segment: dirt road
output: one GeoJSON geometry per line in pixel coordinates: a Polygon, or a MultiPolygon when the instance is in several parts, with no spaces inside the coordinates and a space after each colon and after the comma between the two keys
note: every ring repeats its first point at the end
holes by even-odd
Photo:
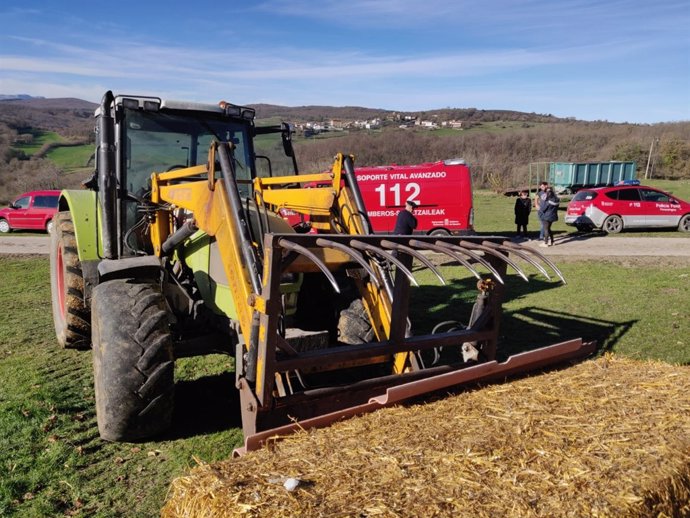
{"type": "MultiPolygon", "coordinates": [[[[568,234],[556,237],[554,246],[545,248],[539,246],[538,250],[545,255],[588,257],[676,257],[680,258],[685,257],[690,263],[690,237],[677,238],[651,237],[610,237],[603,234],[568,234]]],[[[540,243],[536,241],[529,241],[528,246],[538,247],[540,243]]]]}
{"type": "Polygon", "coordinates": [[[23,255],[49,254],[50,237],[46,236],[0,236],[0,254],[23,255]]]}
{"type": "MultiPolygon", "coordinates": [[[[558,236],[555,241],[555,246],[546,248],[536,248],[542,253],[549,256],[566,256],[582,258],[609,257],[646,257],[687,258],[690,265],[690,237],[633,237],[621,236],[611,237],[601,234],[569,234],[558,236]]],[[[49,236],[0,236],[0,254],[24,255],[29,254],[48,254],[50,240],[49,236]]],[[[539,241],[521,242],[527,246],[538,247],[539,241]]]]}

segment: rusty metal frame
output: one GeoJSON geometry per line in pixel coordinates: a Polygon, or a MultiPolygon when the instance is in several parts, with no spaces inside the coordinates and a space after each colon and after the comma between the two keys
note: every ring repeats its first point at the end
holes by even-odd
{"type": "MultiPolygon", "coordinates": [[[[252,301],[253,309],[260,313],[255,382],[239,379],[244,433],[247,438],[269,429],[273,429],[293,420],[308,421],[322,414],[341,414],[349,408],[363,405],[392,387],[466,371],[467,364],[447,365],[423,369],[414,361],[406,361],[415,352],[450,346],[459,347],[468,342],[478,345],[484,365],[495,364],[504,287],[503,283],[495,281],[485,316],[477,326],[438,335],[406,336],[409,306],[412,260],[424,249],[440,252],[454,258],[463,253],[467,267],[473,274],[477,273],[476,265],[486,267],[488,277],[501,282],[509,264],[527,281],[527,276],[507,254],[513,251],[501,237],[428,237],[321,234],[265,234],[263,246],[264,254],[261,294],[252,301]],[[385,340],[357,345],[340,345],[318,350],[301,352],[293,350],[286,354],[284,341],[278,333],[278,320],[280,313],[280,276],[283,271],[299,271],[306,261],[315,263],[320,271],[329,273],[340,268],[361,267],[368,276],[376,272],[376,268],[363,268],[361,262],[372,256],[396,264],[393,286],[391,318],[389,335],[385,340]],[[392,369],[389,373],[358,380],[348,385],[333,386],[281,396],[274,390],[276,377],[292,372],[334,371],[360,361],[374,360],[379,358],[391,358],[392,369]],[[342,264],[325,264],[315,252],[323,246],[344,252],[342,264]],[[282,261],[291,252],[298,252],[303,260],[282,261]],[[395,250],[395,256],[385,250],[395,250]]],[[[537,251],[529,260],[524,253],[514,255],[533,265],[541,255],[537,251]]],[[[550,354],[558,357],[560,350],[554,349],[535,357],[540,362],[550,354]]],[[[335,291],[339,288],[330,274],[329,279],[335,291]]],[[[468,374],[457,374],[458,378],[465,380],[468,374]]],[[[538,271],[549,276],[541,266],[538,271]]]]}
{"type": "Polygon", "coordinates": [[[244,446],[234,450],[234,455],[238,456],[257,449],[267,442],[298,431],[313,428],[325,427],[335,422],[397,404],[416,396],[444,389],[459,388],[472,384],[501,381],[516,375],[559,364],[593,354],[596,349],[596,342],[583,342],[580,338],[513,355],[503,362],[490,361],[460,370],[452,370],[448,372],[438,372],[439,369],[433,369],[434,375],[387,388],[383,391],[369,398],[366,402],[288,424],[268,430],[246,435],[244,446]]]}

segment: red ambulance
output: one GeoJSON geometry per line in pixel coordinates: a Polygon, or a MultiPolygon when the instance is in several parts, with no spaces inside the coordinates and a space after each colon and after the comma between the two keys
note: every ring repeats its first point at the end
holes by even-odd
{"type": "MultiPolygon", "coordinates": [[[[362,196],[373,228],[376,233],[392,233],[398,212],[404,209],[406,201],[410,200],[418,204],[414,214],[419,222],[415,234],[448,235],[473,234],[473,198],[470,171],[463,159],[451,159],[436,162],[411,165],[394,165],[370,167],[357,167],[355,171],[362,196]]],[[[294,226],[302,221],[300,215],[289,210],[281,209],[280,214],[294,226]]]]}
{"type": "Polygon", "coordinates": [[[398,212],[404,209],[406,201],[412,201],[418,204],[414,214],[419,222],[415,233],[439,235],[458,234],[468,234],[473,232],[473,200],[470,170],[462,159],[452,159],[442,161],[412,165],[395,165],[372,167],[361,167],[355,169],[358,182],[370,220],[376,233],[389,233],[393,231],[398,212]]]}

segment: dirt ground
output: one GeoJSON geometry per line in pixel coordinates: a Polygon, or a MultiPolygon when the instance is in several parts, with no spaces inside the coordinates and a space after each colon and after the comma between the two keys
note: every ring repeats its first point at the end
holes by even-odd
{"type": "Polygon", "coordinates": [[[567,234],[556,237],[554,246],[545,248],[540,246],[538,241],[531,241],[523,244],[534,248],[546,256],[553,257],[557,262],[586,261],[599,260],[609,262],[614,262],[623,266],[634,266],[645,265],[662,267],[668,265],[686,265],[690,267],[690,237],[635,237],[619,236],[611,237],[604,234],[567,234]]]}
{"type": "Polygon", "coordinates": [[[0,236],[0,254],[19,255],[41,255],[49,253],[50,238],[47,236],[0,236]]]}
{"type": "MultiPolygon", "coordinates": [[[[593,233],[591,234],[567,234],[556,237],[555,246],[544,248],[539,246],[539,241],[515,241],[525,246],[533,247],[545,256],[553,257],[559,261],[588,260],[602,259],[625,265],[654,264],[661,266],[665,264],[686,264],[690,267],[690,237],[635,237],[619,236],[613,237],[593,233]]],[[[46,236],[0,236],[0,255],[47,255],[49,251],[50,238],[46,236]]]]}

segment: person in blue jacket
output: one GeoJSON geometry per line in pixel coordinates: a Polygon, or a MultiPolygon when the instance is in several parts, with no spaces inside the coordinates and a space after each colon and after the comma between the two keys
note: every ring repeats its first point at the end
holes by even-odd
{"type": "Polygon", "coordinates": [[[544,230],[544,241],[540,246],[545,247],[554,245],[553,233],[551,227],[553,223],[558,220],[558,211],[560,200],[554,192],[552,187],[548,186],[546,189],[544,198],[539,207],[539,219],[543,222],[544,230]]]}
{"type": "Polygon", "coordinates": [[[407,199],[405,208],[398,213],[393,233],[397,235],[411,235],[417,226],[417,220],[413,214],[417,206],[417,203],[407,199]]]}

